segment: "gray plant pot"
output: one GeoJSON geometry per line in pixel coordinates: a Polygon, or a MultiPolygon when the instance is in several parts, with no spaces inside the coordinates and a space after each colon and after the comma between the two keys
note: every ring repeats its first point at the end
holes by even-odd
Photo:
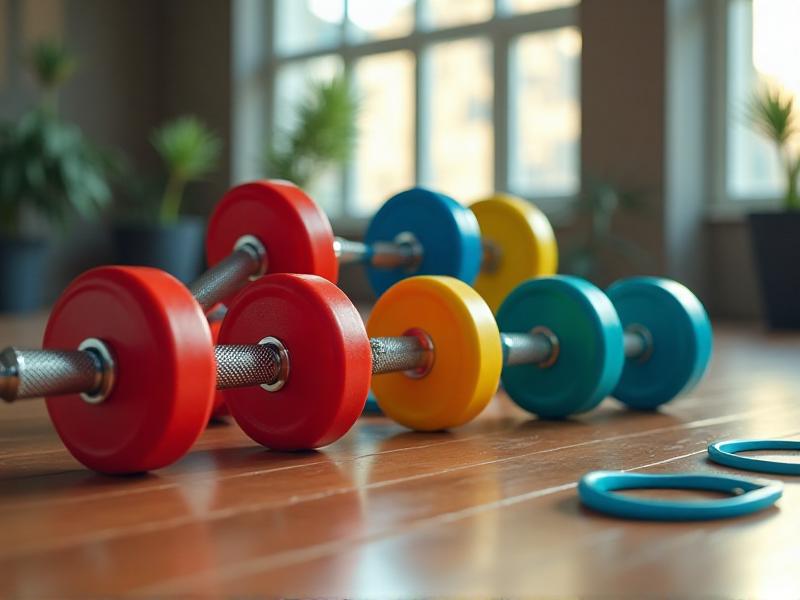
{"type": "Polygon", "coordinates": [[[46,240],[40,239],[20,239],[0,238],[0,312],[12,312],[16,313],[33,311],[42,307],[43,301],[44,283],[47,279],[47,255],[49,246],[46,240]]]}
{"type": "Polygon", "coordinates": [[[198,276],[203,266],[205,222],[201,217],[183,217],[173,225],[157,225],[138,223],[129,223],[116,225],[112,233],[119,264],[147,266],[158,268],[166,271],[188,284],[198,276]]]}

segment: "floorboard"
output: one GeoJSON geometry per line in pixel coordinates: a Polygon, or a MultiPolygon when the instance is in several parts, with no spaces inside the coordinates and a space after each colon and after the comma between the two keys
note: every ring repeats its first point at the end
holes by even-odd
{"type": "MultiPolygon", "coordinates": [[[[788,477],[785,496],[775,508],[751,517],[728,521],[687,524],[638,523],[603,517],[578,505],[576,479],[591,469],[622,469],[646,472],[699,471],[727,472],[705,460],[709,441],[739,437],[800,437],[800,335],[770,335],[749,327],[717,326],[715,355],[708,376],[693,393],[654,413],[631,412],[609,399],[597,411],[561,423],[531,419],[500,393],[481,418],[453,432],[416,434],[379,417],[364,418],[345,438],[320,452],[276,453],[257,447],[232,424],[212,424],[188,457],[156,473],[120,479],[88,473],[61,447],[40,400],[2,406],[0,418],[0,597],[119,596],[331,596],[335,597],[585,595],[640,597],[644,595],[800,596],[800,581],[794,572],[796,531],[800,530],[800,488],[788,477]]],[[[38,345],[44,318],[0,320],[0,344],[38,345]]]]}

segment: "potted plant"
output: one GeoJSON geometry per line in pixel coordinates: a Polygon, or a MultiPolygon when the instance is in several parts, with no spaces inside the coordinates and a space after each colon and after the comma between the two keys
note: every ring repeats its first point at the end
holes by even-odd
{"type": "Polygon", "coordinates": [[[182,215],[181,211],[185,189],[189,183],[200,180],[215,170],[218,164],[222,146],[220,138],[195,117],[185,116],[165,124],[152,133],[151,142],[166,169],[165,179],[154,185],[148,183],[137,177],[131,179],[128,190],[137,201],[137,213],[113,228],[119,263],[152,266],[168,271],[186,283],[196,277],[202,267],[204,223],[200,217],[182,215]]]}
{"type": "Polygon", "coordinates": [[[563,268],[564,272],[588,279],[602,286],[609,280],[608,264],[622,261],[632,270],[646,272],[653,269],[653,260],[640,245],[615,233],[613,229],[614,219],[618,214],[644,212],[647,204],[647,194],[640,190],[624,190],[612,183],[587,177],[578,199],[578,204],[574,214],[575,230],[572,243],[566,245],[563,260],[563,268]]]}
{"type": "Polygon", "coordinates": [[[337,76],[328,81],[313,82],[307,96],[296,108],[297,123],[292,129],[279,130],[266,152],[266,172],[269,177],[288,180],[303,188],[309,187],[329,168],[343,165],[351,158],[356,136],[356,118],[361,104],[351,89],[345,76],[337,76]]]}
{"type": "Polygon", "coordinates": [[[792,149],[791,143],[798,133],[793,97],[777,90],[763,89],[756,94],[750,107],[750,117],[757,130],[773,141],[778,151],[785,176],[785,188],[781,210],[770,212],[754,212],[749,215],[749,224],[766,316],[769,326],[774,329],[800,329],[800,196],[798,192],[798,176],[800,172],[800,152],[792,149]]]}
{"type": "Polygon", "coordinates": [[[42,302],[48,247],[47,225],[65,228],[76,213],[85,218],[93,218],[110,201],[111,195],[105,174],[110,164],[109,157],[90,144],[77,126],[63,121],[58,114],[58,91],[71,78],[77,64],[74,56],[58,43],[41,41],[31,52],[28,65],[39,86],[40,98],[37,105],[15,121],[0,124],[0,283],[0,311],[20,311],[37,309],[42,302]]]}

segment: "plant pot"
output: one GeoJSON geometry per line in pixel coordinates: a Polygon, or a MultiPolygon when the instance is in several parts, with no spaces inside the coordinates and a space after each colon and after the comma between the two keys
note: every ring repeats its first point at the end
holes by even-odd
{"type": "Polygon", "coordinates": [[[756,264],[761,287],[762,299],[768,324],[771,329],[800,329],[800,212],[777,212],[773,213],[753,213],[748,216],[756,264]]]}
{"type": "Polygon", "coordinates": [[[48,243],[42,239],[10,239],[0,238],[0,312],[24,312],[31,311],[41,308],[43,301],[44,282],[48,280],[46,274],[48,243]]]}
{"type": "Polygon", "coordinates": [[[149,266],[167,271],[185,283],[189,283],[199,275],[203,265],[205,221],[198,217],[182,217],[177,223],[168,225],[137,223],[126,223],[115,226],[112,234],[119,264],[149,266]]]}

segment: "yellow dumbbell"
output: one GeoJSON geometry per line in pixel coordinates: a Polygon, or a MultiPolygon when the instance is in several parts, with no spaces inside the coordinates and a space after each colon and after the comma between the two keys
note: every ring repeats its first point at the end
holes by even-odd
{"type": "Polygon", "coordinates": [[[479,223],[483,248],[483,264],[474,284],[475,288],[486,301],[494,313],[513,289],[522,282],[531,278],[556,274],[558,263],[558,250],[554,234],[549,221],[542,211],[527,201],[509,195],[497,194],[489,198],[474,203],[471,208],[479,223]]]}
{"type": "Polygon", "coordinates": [[[367,323],[367,331],[371,338],[413,335],[422,336],[434,350],[434,358],[424,373],[404,372],[385,374],[372,380],[372,389],[382,410],[392,419],[414,430],[432,431],[459,426],[476,417],[488,403],[496,391],[503,363],[503,352],[498,328],[492,312],[477,292],[466,284],[450,277],[420,276],[404,280],[394,285],[378,300],[367,323]]]}

